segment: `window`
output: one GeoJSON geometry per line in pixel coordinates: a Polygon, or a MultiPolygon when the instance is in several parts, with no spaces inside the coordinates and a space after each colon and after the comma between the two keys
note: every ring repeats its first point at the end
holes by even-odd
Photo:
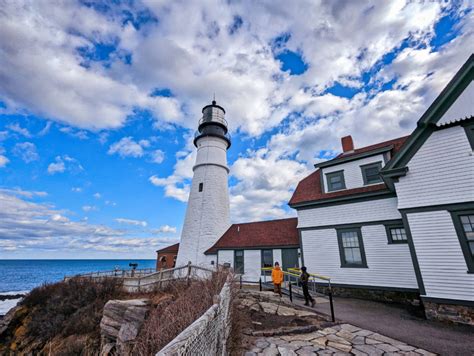
{"type": "Polygon", "coordinates": [[[406,243],[408,242],[407,237],[406,231],[402,223],[398,223],[400,224],[391,224],[385,225],[388,241],[389,244],[406,243]]]}
{"type": "Polygon", "coordinates": [[[234,253],[234,269],[235,273],[242,274],[244,274],[244,251],[242,250],[235,250],[234,253]]]}
{"type": "Polygon", "coordinates": [[[199,183],[199,192],[202,192],[203,190],[203,183],[199,183]]]}
{"type": "MultiPolygon", "coordinates": [[[[273,250],[271,249],[263,249],[265,250],[261,250],[261,264],[262,268],[271,267],[273,267],[273,250]]],[[[264,273],[264,271],[262,271],[262,276],[264,273]]]]}
{"type": "Polygon", "coordinates": [[[340,254],[341,262],[341,267],[367,267],[366,259],[364,250],[363,245],[362,237],[360,228],[356,228],[352,229],[338,229],[337,231],[340,254]]]}
{"type": "Polygon", "coordinates": [[[468,272],[474,273],[474,211],[467,211],[465,212],[451,212],[456,230],[460,243],[466,262],[468,268],[468,272]]]}
{"type": "Polygon", "coordinates": [[[380,175],[380,171],[382,167],[382,163],[380,162],[375,162],[377,163],[373,163],[365,165],[360,166],[362,173],[364,184],[364,185],[368,185],[382,182],[382,179],[380,175]]]}
{"type": "Polygon", "coordinates": [[[343,170],[339,171],[333,172],[326,174],[327,181],[328,191],[334,191],[338,190],[345,189],[344,172],[343,170]]]}

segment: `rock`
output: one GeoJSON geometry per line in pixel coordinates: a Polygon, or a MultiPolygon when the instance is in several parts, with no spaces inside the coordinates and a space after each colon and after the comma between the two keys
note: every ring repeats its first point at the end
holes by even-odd
{"type": "Polygon", "coordinates": [[[342,351],[345,352],[349,353],[351,351],[352,347],[351,345],[344,344],[336,342],[330,341],[328,341],[328,346],[342,351]]]}
{"type": "Polygon", "coordinates": [[[279,350],[275,347],[271,347],[264,349],[262,353],[263,356],[278,356],[279,354],[279,350]]]}
{"type": "Polygon", "coordinates": [[[311,341],[314,345],[319,346],[325,347],[327,343],[328,339],[325,337],[320,337],[315,339],[314,339],[311,341]]]}
{"type": "Polygon", "coordinates": [[[279,352],[281,356],[295,356],[298,354],[292,349],[288,349],[290,348],[282,347],[285,345],[282,345],[278,347],[278,352],[279,352]]]}
{"type": "Polygon", "coordinates": [[[353,333],[361,330],[361,329],[357,327],[350,324],[342,324],[341,327],[341,329],[345,330],[351,333],[353,333]]]}
{"type": "Polygon", "coordinates": [[[338,332],[337,331],[336,335],[343,338],[347,340],[351,340],[356,336],[350,332],[345,330],[342,330],[338,332]]]}
{"type": "Polygon", "coordinates": [[[396,352],[400,351],[399,349],[389,344],[382,343],[382,344],[375,345],[375,347],[382,350],[386,352],[396,352]]]}
{"type": "Polygon", "coordinates": [[[400,342],[391,338],[381,335],[377,333],[375,333],[370,336],[371,340],[372,339],[380,341],[384,343],[395,344],[400,343],[400,342]]]}
{"type": "Polygon", "coordinates": [[[366,343],[365,340],[366,339],[362,336],[356,336],[355,338],[351,340],[352,344],[355,345],[362,345],[366,343]]]}
{"type": "Polygon", "coordinates": [[[295,347],[300,348],[306,346],[310,346],[312,345],[311,342],[307,341],[295,340],[297,341],[292,341],[289,343],[293,346],[297,346],[295,347]]]}
{"type": "Polygon", "coordinates": [[[264,302],[260,302],[259,304],[263,311],[263,312],[271,314],[276,314],[277,308],[278,307],[276,304],[272,303],[264,302]]]}
{"type": "Polygon", "coordinates": [[[395,344],[394,346],[398,348],[402,351],[412,351],[416,349],[416,347],[411,346],[404,344],[395,344]]]}
{"type": "Polygon", "coordinates": [[[334,334],[338,331],[332,328],[325,328],[325,329],[318,331],[321,333],[325,335],[332,334],[334,334]]]}
{"type": "Polygon", "coordinates": [[[376,356],[383,355],[384,352],[378,349],[373,346],[369,345],[355,345],[354,348],[359,351],[361,351],[365,353],[370,356],[376,356]]]}
{"type": "Polygon", "coordinates": [[[415,352],[419,353],[426,356],[436,356],[436,354],[422,349],[416,349],[415,352]]]}
{"type": "Polygon", "coordinates": [[[266,341],[257,341],[255,345],[257,346],[255,347],[262,349],[266,348],[270,346],[270,343],[266,341]]]}
{"type": "Polygon", "coordinates": [[[120,354],[128,354],[131,343],[136,338],[150,308],[150,301],[147,299],[137,299],[133,300],[109,300],[104,307],[103,314],[100,325],[101,331],[101,356],[107,356],[115,353],[115,349],[120,354]]]}
{"type": "Polygon", "coordinates": [[[257,353],[253,352],[245,352],[244,356],[257,356],[257,353]]]}
{"type": "Polygon", "coordinates": [[[329,334],[328,336],[327,334],[327,339],[330,341],[338,343],[347,345],[351,345],[352,344],[348,341],[340,337],[335,335],[336,334],[329,334]]]}
{"type": "Polygon", "coordinates": [[[381,344],[382,342],[378,340],[370,339],[372,338],[368,337],[366,339],[366,344],[372,345],[381,344]]]}
{"type": "Polygon", "coordinates": [[[367,330],[362,330],[355,332],[354,335],[361,336],[368,336],[374,334],[374,332],[367,330]]]}

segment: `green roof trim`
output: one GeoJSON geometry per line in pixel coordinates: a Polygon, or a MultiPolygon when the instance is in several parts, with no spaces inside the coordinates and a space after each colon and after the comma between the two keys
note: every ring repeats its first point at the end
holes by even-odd
{"type": "Polygon", "coordinates": [[[392,158],[381,171],[382,177],[390,189],[394,189],[393,180],[406,174],[406,164],[407,164],[436,128],[436,124],[471,82],[474,78],[474,53],[469,58],[418,121],[416,128],[401,148],[392,158]]]}

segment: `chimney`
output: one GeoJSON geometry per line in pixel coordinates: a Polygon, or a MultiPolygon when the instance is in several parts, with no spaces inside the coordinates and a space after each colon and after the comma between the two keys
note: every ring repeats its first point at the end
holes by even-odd
{"type": "Polygon", "coordinates": [[[341,140],[342,145],[343,153],[354,151],[354,147],[353,140],[351,135],[347,135],[349,136],[342,137],[341,140]]]}

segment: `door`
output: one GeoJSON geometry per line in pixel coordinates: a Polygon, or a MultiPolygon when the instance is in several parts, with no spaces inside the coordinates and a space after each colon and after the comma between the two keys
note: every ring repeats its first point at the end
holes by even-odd
{"type": "Polygon", "coordinates": [[[282,249],[282,268],[285,272],[289,268],[297,268],[299,267],[298,254],[298,249],[296,248],[294,249],[282,249]]]}

